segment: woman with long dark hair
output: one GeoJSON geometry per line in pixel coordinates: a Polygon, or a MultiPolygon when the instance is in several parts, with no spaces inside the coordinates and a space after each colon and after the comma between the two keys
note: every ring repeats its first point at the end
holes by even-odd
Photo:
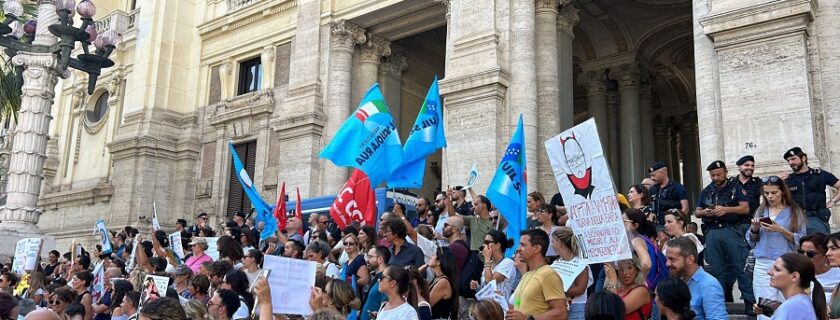
{"type": "Polygon", "coordinates": [[[650,242],[653,237],[656,233],[655,227],[652,222],[648,220],[640,210],[631,208],[624,211],[624,220],[625,228],[628,233],[628,237],[630,237],[633,250],[638,259],[641,274],[647,275],[651,268],[652,264],[651,258],[647,249],[647,242],[650,242]]]}
{"type": "Polygon", "coordinates": [[[359,230],[358,235],[358,239],[361,245],[362,252],[367,252],[374,247],[377,241],[377,234],[373,226],[367,225],[363,225],[359,230]]]}
{"type": "Polygon", "coordinates": [[[125,312],[126,312],[122,307],[122,303],[126,294],[133,290],[133,286],[129,281],[121,279],[117,279],[113,285],[114,289],[112,293],[111,301],[112,305],[114,305],[111,317],[112,320],[117,319],[127,319],[128,317],[125,312]]]}
{"type": "Polygon", "coordinates": [[[240,305],[239,309],[235,312],[234,317],[237,318],[240,316],[248,318],[254,306],[254,300],[253,296],[249,291],[249,286],[250,284],[246,274],[239,270],[232,270],[226,274],[220,286],[220,289],[226,289],[234,291],[239,295],[240,305]]]}
{"type": "Polygon", "coordinates": [[[408,271],[411,285],[415,288],[417,305],[416,307],[419,320],[432,320],[432,310],[429,301],[429,286],[425,279],[424,274],[426,273],[421,273],[417,267],[413,266],[405,266],[404,268],[408,271]]]}
{"type": "Polygon", "coordinates": [[[770,286],[779,290],[783,295],[785,300],[773,314],[771,319],[802,320],[811,319],[824,320],[828,319],[824,294],[824,290],[815,276],[815,270],[813,264],[806,256],[790,252],[778,257],[768,272],[770,276],[770,286]],[[810,297],[807,292],[812,283],[814,289],[810,297]]]}
{"type": "Polygon", "coordinates": [[[763,298],[782,301],[780,292],[770,286],[770,279],[767,272],[773,265],[777,258],[786,253],[795,252],[800,239],[806,235],[807,220],[798,205],[794,202],[787,184],[777,176],[770,176],[762,179],[762,196],[763,200],[756,212],[750,228],[746,233],[746,238],[749,243],[754,246],[755,265],[753,275],[753,291],[756,299],[763,298]]]}
{"type": "Polygon", "coordinates": [[[481,286],[482,287],[491,281],[496,281],[497,290],[503,293],[507,302],[515,289],[515,283],[518,279],[517,272],[513,260],[504,256],[505,251],[513,245],[513,240],[509,239],[502,231],[492,229],[485,236],[482,254],[484,258],[484,267],[482,271],[481,282],[471,281],[471,289],[476,290],[481,286]]]}
{"type": "Polygon", "coordinates": [[[650,206],[652,200],[649,192],[647,188],[640,184],[635,184],[637,185],[632,185],[628,191],[627,196],[628,202],[631,208],[639,210],[644,213],[649,221],[655,221],[655,216],[650,206]]]}
{"type": "Polygon", "coordinates": [[[455,257],[448,247],[438,247],[436,254],[432,257],[427,265],[432,271],[434,275],[434,279],[431,283],[430,288],[430,300],[432,315],[432,319],[446,319],[457,320],[458,312],[451,312],[454,310],[459,310],[459,306],[457,285],[459,282],[458,274],[456,268],[455,257]]]}
{"type": "Polygon", "coordinates": [[[685,281],[677,278],[665,278],[660,281],[655,289],[656,295],[655,301],[661,313],[662,317],[668,320],[693,320],[696,316],[695,312],[690,309],[691,293],[685,281]]]}
{"type": "MultiPolygon", "coordinates": [[[[832,268],[836,268],[840,267],[840,232],[838,232],[830,235],[828,239],[826,256],[827,262],[832,268]]],[[[833,319],[840,318],[840,282],[834,288],[830,299],[829,310],[829,317],[833,319]]]]}
{"type": "Polygon", "coordinates": [[[415,287],[411,285],[410,280],[409,272],[401,267],[397,266],[389,266],[383,273],[382,277],[379,278],[379,291],[387,296],[388,300],[380,309],[376,317],[377,320],[419,320],[417,313],[415,309],[417,305],[416,296],[417,296],[415,287]]]}

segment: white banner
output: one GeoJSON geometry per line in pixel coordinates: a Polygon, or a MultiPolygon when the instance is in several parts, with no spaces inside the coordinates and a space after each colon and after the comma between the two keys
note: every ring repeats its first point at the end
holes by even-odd
{"type": "Polygon", "coordinates": [[[591,264],[628,259],[632,258],[631,249],[624,226],[623,219],[617,200],[607,161],[604,156],[594,119],[590,119],[546,141],[545,145],[557,183],[570,217],[566,225],[573,229],[581,247],[581,257],[591,264]]]}
{"type": "Polygon", "coordinates": [[[185,258],[185,252],[183,246],[182,239],[180,230],[169,235],[169,239],[170,245],[172,249],[179,259],[184,260],[185,258]]]}
{"type": "Polygon", "coordinates": [[[205,254],[209,255],[213,260],[214,261],[220,260],[219,259],[219,254],[217,244],[219,237],[206,237],[206,239],[208,247],[206,251],[205,249],[205,254]]]}
{"type": "Polygon", "coordinates": [[[111,254],[113,251],[110,240],[110,235],[106,227],[103,219],[99,219],[96,223],[94,233],[100,235],[100,244],[102,248],[102,254],[111,254]]]}
{"type": "Polygon", "coordinates": [[[266,254],[264,262],[264,269],[269,269],[271,272],[268,277],[268,283],[270,287],[273,311],[276,314],[293,314],[308,315],[313,313],[309,305],[309,298],[311,294],[311,288],[315,285],[316,262],[280,257],[266,254]]]}
{"type": "Polygon", "coordinates": [[[15,254],[12,269],[16,274],[20,275],[29,270],[35,270],[39,257],[42,240],[37,238],[26,238],[18,241],[16,245],[15,254]]]}

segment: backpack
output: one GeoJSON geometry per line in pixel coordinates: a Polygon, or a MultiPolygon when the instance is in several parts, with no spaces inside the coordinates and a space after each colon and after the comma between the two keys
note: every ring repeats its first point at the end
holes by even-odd
{"type": "Polygon", "coordinates": [[[467,258],[461,273],[459,276],[459,285],[458,283],[459,296],[467,298],[474,298],[477,291],[470,288],[470,283],[472,280],[479,281],[484,265],[479,256],[478,251],[469,250],[468,253],[467,258]]]}
{"type": "Polygon", "coordinates": [[[651,240],[647,236],[641,235],[639,236],[644,239],[651,262],[651,268],[645,279],[646,284],[651,292],[654,291],[659,281],[668,277],[669,277],[669,271],[666,264],[666,259],[662,251],[658,250],[651,240]]]}

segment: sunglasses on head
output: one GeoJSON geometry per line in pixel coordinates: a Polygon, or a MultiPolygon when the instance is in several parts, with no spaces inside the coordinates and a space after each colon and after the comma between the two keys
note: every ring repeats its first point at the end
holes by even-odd
{"type": "Polygon", "coordinates": [[[813,258],[819,253],[812,251],[798,250],[796,251],[800,254],[806,255],[809,258],[813,258]]]}
{"type": "Polygon", "coordinates": [[[766,177],[763,177],[762,180],[763,183],[778,183],[781,179],[780,177],[776,176],[770,176],[766,177]]]}

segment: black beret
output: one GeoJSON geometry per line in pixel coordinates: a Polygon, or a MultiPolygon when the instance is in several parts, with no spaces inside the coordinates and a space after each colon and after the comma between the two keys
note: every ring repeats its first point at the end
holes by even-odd
{"type": "Polygon", "coordinates": [[[726,169],[725,163],[723,161],[717,160],[716,160],[707,166],[706,170],[709,171],[717,169],[726,169]]]}
{"type": "Polygon", "coordinates": [[[736,165],[741,165],[748,161],[756,162],[753,156],[751,155],[747,155],[742,157],[738,160],[737,159],[736,165]]]}
{"type": "Polygon", "coordinates": [[[796,156],[800,156],[805,155],[805,154],[800,147],[794,147],[790,149],[783,155],[783,159],[787,160],[789,157],[796,156]]]}
{"type": "Polygon", "coordinates": [[[654,162],[649,169],[649,172],[653,172],[660,169],[665,168],[667,168],[667,164],[664,162],[654,162]]]}
{"type": "Polygon", "coordinates": [[[200,212],[197,216],[197,218],[206,217],[209,215],[205,212],[200,212]]]}

